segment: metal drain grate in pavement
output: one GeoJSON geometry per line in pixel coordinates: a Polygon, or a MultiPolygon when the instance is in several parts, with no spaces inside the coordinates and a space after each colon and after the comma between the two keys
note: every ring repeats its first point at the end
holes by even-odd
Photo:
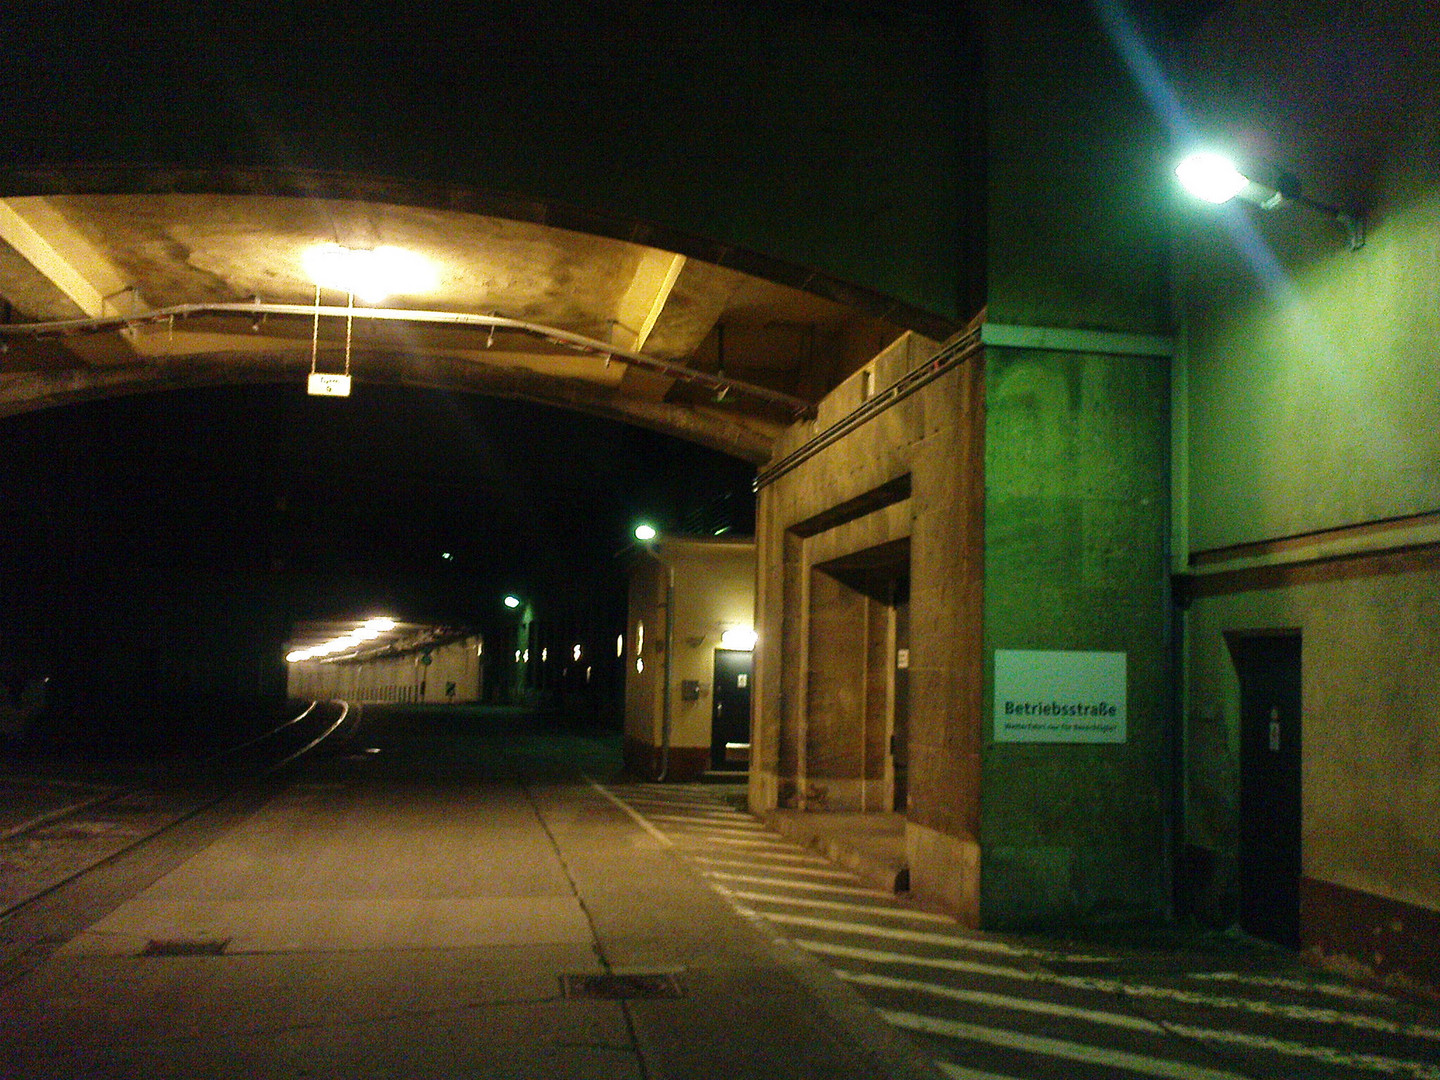
{"type": "Polygon", "coordinates": [[[630,973],[626,974],[565,974],[560,977],[563,997],[575,999],[632,1000],[679,998],[685,995],[676,975],[663,973],[630,973]]]}
{"type": "Polygon", "coordinates": [[[223,955],[229,939],[219,940],[201,940],[193,939],[159,940],[151,939],[140,955],[145,956],[181,957],[188,956],[214,956],[223,955]]]}

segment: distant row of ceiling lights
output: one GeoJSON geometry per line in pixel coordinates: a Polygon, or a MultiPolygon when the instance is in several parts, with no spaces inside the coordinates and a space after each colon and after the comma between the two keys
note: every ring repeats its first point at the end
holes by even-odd
{"type": "Polygon", "coordinates": [[[291,651],[286,657],[287,662],[296,663],[314,659],[323,659],[352,651],[395,629],[396,624],[391,618],[381,616],[370,619],[345,634],[309,648],[291,651]]]}

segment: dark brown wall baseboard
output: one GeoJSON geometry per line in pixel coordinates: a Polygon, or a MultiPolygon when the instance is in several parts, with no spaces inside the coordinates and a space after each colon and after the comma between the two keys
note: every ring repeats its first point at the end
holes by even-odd
{"type": "Polygon", "coordinates": [[[1389,990],[1433,1002],[1440,1001],[1440,912],[1305,876],[1300,882],[1302,942],[1307,955],[1328,966],[1339,966],[1389,990]]]}
{"type": "MultiPolygon", "coordinates": [[[[697,779],[708,770],[710,754],[707,747],[672,747],[669,751],[667,780],[678,782],[697,779]]],[[[626,735],[623,746],[623,759],[627,768],[632,774],[648,778],[658,778],[661,765],[661,749],[631,736],[626,735]]]]}

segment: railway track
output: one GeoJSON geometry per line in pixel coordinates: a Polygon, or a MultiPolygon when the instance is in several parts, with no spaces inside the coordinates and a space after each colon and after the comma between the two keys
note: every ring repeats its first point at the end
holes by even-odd
{"type": "Polygon", "coordinates": [[[178,769],[160,782],[121,786],[50,781],[52,788],[74,790],[61,806],[47,809],[0,831],[0,949],[4,949],[7,921],[30,905],[222,802],[239,789],[270,781],[287,769],[354,731],[359,713],[346,702],[311,703],[304,711],[262,734],[178,769]]]}

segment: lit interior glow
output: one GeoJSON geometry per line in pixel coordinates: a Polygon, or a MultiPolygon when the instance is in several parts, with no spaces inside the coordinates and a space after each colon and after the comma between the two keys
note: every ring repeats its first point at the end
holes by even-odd
{"type": "Polygon", "coordinates": [[[434,289],[439,280],[435,268],[425,257],[388,244],[370,249],[353,249],[330,243],[311,248],[302,257],[305,269],[314,283],[320,287],[351,293],[372,304],[389,296],[423,293],[434,289]]]}
{"type": "Polygon", "coordinates": [[[284,657],[288,663],[297,663],[313,659],[329,657],[334,654],[354,649],[368,641],[374,640],[396,628],[396,622],[388,617],[381,616],[370,619],[344,634],[325,642],[318,643],[305,649],[292,650],[284,657]]]}
{"type": "Polygon", "coordinates": [[[728,650],[753,651],[757,641],[757,633],[750,628],[733,627],[724,631],[721,638],[721,647],[728,650]]]}
{"type": "Polygon", "coordinates": [[[582,656],[582,650],[581,645],[577,643],[573,648],[572,652],[574,660],[578,662],[582,656]]]}
{"type": "Polygon", "coordinates": [[[1175,174],[1187,191],[1199,198],[1217,204],[1223,203],[1235,197],[1249,184],[1249,180],[1238,171],[1234,163],[1224,155],[1203,151],[1190,154],[1176,166],[1175,174]]]}
{"type": "Polygon", "coordinates": [[[542,647],[541,654],[541,662],[544,663],[548,662],[548,647],[542,647]]]}
{"type": "Polygon", "coordinates": [[[623,657],[624,647],[624,638],[623,633],[617,636],[616,647],[616,654],[617,658],[623,657]]]}
{"type": "Polygon", "coordinates": [[[644,542],[654,540],[658,534],[656,529],[651,525],[647,523],[642,523],[635,528],[634,534],[637,540],[644,542]]]}

